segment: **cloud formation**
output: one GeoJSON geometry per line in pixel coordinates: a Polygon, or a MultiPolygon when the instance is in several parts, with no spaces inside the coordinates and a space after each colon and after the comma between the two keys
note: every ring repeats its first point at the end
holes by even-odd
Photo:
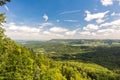
{"type": "Polygon", "coordinates": [[[110,15],[113,16],[120,16],[120,13],[116,13],[114,12],[110,15]]]}
{"type": "Polygon", "coordinates": [[[78,22],[78,20],[63,20],[66,22],[78,22]]]}
{"type": "Polygon", "coordinates": [[[68,31],[67,29],[60,27],[53,27],[49,29],[51,30],[49,31],[57,33],[62,33],[68,31]]]}
{"type": "Polygon", "coordinates": [[[39,27],[41,29],[45,27],[52,26],[53,24],[49,22],[44,22],[46,23],[41,23],[39,27]]]}
{"type": "Polygon", "coordinates": [[[77,35],[77,33],[80,29],[79,28],[71,31],[68,31],[64,34],[68,36],[73,36],[77,35]]]}
{"type": "Polygon", "coordinates": [[[74,10],[70,11],[65,11],[59,14],[60,15],[66,14],[77,13],[81,11],[79,10],[74,10]]]}
{"type": "Polygon", "coordinates": [[[11,39],[20,40],[43,40],[54,39],[58,38],[57,39],[61,38],[59,39],[68,38],[70,37],[67,36],[66,38],[66,34],[67,35],[71,36],[69,35],[73,35],[76,34],[74,33],[78,31],[75,30],[71,31],[68,29],[61,27],[56,27],[51,23],[45,22],[47,23],[42,23],[40,27],[36,27],[23,25],[18,25],[14,23],[9,23],[5,24],[5,27],[4,27],[6,30],[6,34],[7,36],[13,38],[11,39]],[[49,26],[47,31],[45,28],[46,27],[49,26]]]}
{"type": "Polygon", "coordinates": [[[100,28],[96,25],[92,24],[89,24],[85,27],[83,27],[83,30],[87,31],[91,31],[98,30],[100,28]]]}
{"type": "Polygon", "coordinates": [[[96,20],[97,23],[101,23],[105,21],[103,20],[105,17],[108,12],[109,14],[109,11],[108,11],[97,13],[90,14],[92,13],[88,11],[85,11],[86,15],[85,20],[88,21],[96,20]]]}
{"type": "MultiPolygon", "coordinates": [[[[116,20],[114,20],[110,22],[105,22],[101,24],[98,25],[94,24],[88,24],[81,29],[82,28],[78,28],[71,30],[67,28],[62,27],[64,26],[59,26],[59,27],[54,25],[53,23],[49,23],[49,24],[47,22],[48,25],[52,24],[48,29],[45,29],[45,26],[40,28],[41,27],[36,27],[21,25],[23,26],[17,25],[14,23],[9,23],[5,25],[6,33],[7,35],[13,39],[17,39],[30,40],[38,40],[45,39],[43,40],[54,39],[120,39],[120,19],[116,20]]],[[[42,23],[45,24],[46,24],[46,23],[42,23]]]]}
{"type": "Polygon", "coordinates": [[[28,26],[22,25],[23,26],[17,25],[14,23],[7,23],[9,24],[5,24],[6,34],[7,36],[12,38],[13,39],[18,39],[27,40],[31,39],[29,40],[34,39],[39,39],[37,36],[40,31],[40,29],[38,28],[28,26]]]}
{"type": "Polygon", "coordinates": [[[102,5],[107,6],[108,6],[113,4],[113,0],[101,0],[102,5]]]}
{"type": "Polygon", "coordinates": [[[9,11],[9,7],[8,9],[7,5],[4,5],[5,9],[8,11],[9,11]]]}
{"type": "Polygon", "coordinates": [[[25,26],[19,26],[14,23],[10,23],[5,26],[7,26],[6,29],[10,31],[16,32],[20,32],[31,33],[38,33],[40,30],[38,28],[30,27],[23,25],[25,26]]]}
{"type": "Polygon", "coordinates": [[[120,39],[120,26],[119,22],[120,24],[120,19],[117,20],[116,20],[109,22],[108,22],[98,25],[94,25],[93,23],[90,27],[89,25],[91,24],[89,24],[85,27],[83,27],[83,29],[80,33],[81,37],[82,35],[84,39],[85,35],[87,38],[98,39],[120,39]]]}
{"type": "Polygon", "coordinates": [[[43,18],[46,20],[44,21],[48,21],[48,17],[45,13],[43,16],[43,18]]]}
{"type": "Polygon", "coordinates": [[[109,6],[114,4],[115,2],[119,4],[120,6],[120,0],[100,0],[100,2],[101,2],[103,6],[109,6]]]}

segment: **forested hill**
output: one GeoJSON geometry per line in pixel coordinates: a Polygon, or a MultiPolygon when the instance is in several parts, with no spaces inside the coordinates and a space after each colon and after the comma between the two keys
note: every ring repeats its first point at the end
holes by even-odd
{"type": "Polygon", "coordinates": [[[119,44],[120,44],[120,40],[118,39],[52,39],[48,41],[51,42],[61,43],[74,44],[89,44],[90,45],[91,44],[104,45],[119,44]]]}
{"type": "MultiPolygon", "coordinates": [[[[15,42],[8,38],[4,36],[3,35],[0,39],[0,52],[0,80],[120,80],[120,75],[108,69],[96,64],[87,63],[71,61],[55,61],[51,59],[47,58],[47,56],[43,54],[40,53],[42,52],[34,52],[31,50],[27,50],[26,48],[19,45],[15,42]]],[[[2,31],[2,28],[1,29],[2,31]]]]}

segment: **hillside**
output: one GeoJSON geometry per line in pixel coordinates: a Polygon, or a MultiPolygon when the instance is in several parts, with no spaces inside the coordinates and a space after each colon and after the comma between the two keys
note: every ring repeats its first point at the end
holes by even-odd
{"type": "MultiPolygon", "coordinates": [[[[29,50],[10,39],[4,36],[4,33],[0,39],[0,56],[0,79],[3,80],[9,80],[7,79],[16,80],[119,80],[120,78],[119,73],[115,71],[111,70],[108,69],[99,65],[95,64],[94,64],[93,59],[88,57],[90,56],[82,56],[86,54],[82,52],[88,52],[96,50],[96,48],[92,47],[83,47],[85,46],[79,47],[75,47],[68,45],[59,43],[49,43],[49,46],[47,42],[41,42],[37,48],[35,49],[36,46],[34,46],[35,51],[29,48],[29,50]],[[77,57],[81,54],[81,58],[80,59],[77,57]],[[60,56],[59,59],[58,57],[57,50],[60,56]],[[87,59],[88,60],[91,61],[92,63],[88,63],[87,59]],[[78,55],[77,56],[78,52],[80,52],[80,54],[78,55]],[[56,53],[52,53],[52,52],[56,52],[56,53]],[[57,59],[60,61],[56,61],[57,59]],[[82,61],[78,61],[81,59],[82,61]],[[73,60],[75,61],[70,61],[73,60]],[[56,51],[54,51],[55,49],[56,51]],[[62,53],[61,51],[62,49],[62,53]],[[77,50],[77,54],[76,53],[77,50]],[[88,59],[92,59],[90,60],[88,59]],[[70,50],[72,51],[69,51],[70,50]],[[67,52],[64,52],[65,51],[67,52]],[[72,53],[69,53],[70,52],[72,53]],[[51,58],[53,59],[50,59],[51,58]],[[83,60],[82,59],[83,57],[83,60]],[[63,61],[64,60],[66,61],[63,61]]],[[[98,62],[97,61],[98,57],[95,57],[94,61],[98,62]]],[[[119,52],[119,51],[116,47],[115,49],[119,52]]],[[[91,55],[92,57],[92,53],[88,53],[91,55]]],[[[29,45],[29,47],[32,47],[30,44],[29,45]]],[[[107,48],[104,50],[108,51],[107,48]]],[[[99,55],[99,53],[97,54],[96,52],[96,55],[99,55]]],[[[117,53],[116,55],[119,57],[117,53]]],[[[111,57],[111,55],[108,56],[111,57]]],[[[2,27],[1,30],[2,32],[2,27]]],[[[117,57],[116,60],[117,62],[117,57]]],[[[112,62],[113,58],[111,61],[112,62]]],[[[113,47],[112,49],[114,49],[113,47]]],[[[38,45],[38,42],[37,43],[38,45]]],[[[104,59],[103,60],[104,62],[104,59]]],[[[109,59],[108,60],[109,62],[109,59]]]]}
{"type": "MultiPolygon", "coordinates": [[[[67,40],[62,41],[58,40],[60,41],[51,41],[53,42],[49,41],[45,42],[37,41],[33,42],[35,41],[31,41],[25,42],[27,43],[23,45],[29,48],[33,48],[33,50],[38,52],[39,53],[45,52],[44,53],[44,55],[48,56],[48,57],[53,59],[53,60],[65,62],[66,61],[70,61],[87,63],[92,64],[94,63],[100,65],[113,71],[118,74],[120,73],[120,63],[119,65],[120,57],[120,51],[119,40],[111,40],[112,42],[111,44],[103,45],[94,46],[92,45],[95,40],[91,42],[92,41],[87,40],[84,42],[88,41],[89,41],[90,46],[89,44],[89,47],[88,45],[84,45],[84,43],[83,44],[75,43],[76,41],[77,40],[72,40],[72,43],[74,43],[74,44],[68,43],[70,42],[69,39],[67,43],[67,40]],[[118,41],[118,45],[117,43],[118,41]],[[41,51],[43,52],[40,52],[41,51]]],[[[102,41],[102,39],[99,43],[101,42],[101,41],[104,42],[104,40],[102,41]]],[[[98,40],[96,41],[98,42],[98,40]]]]}

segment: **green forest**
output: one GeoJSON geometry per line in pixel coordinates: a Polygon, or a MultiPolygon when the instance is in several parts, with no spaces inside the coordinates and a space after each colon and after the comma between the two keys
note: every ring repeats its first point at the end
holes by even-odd
{"type": "MultiPolygon", "coordinates": [[[[5,31],[2,24],[3,23],[5,22],[5,17],[4,13],[0,13],[0,80],[120,80],[120,40],[60,40],[40,41],[14,41],[5,35],[5,31]]],[[[5,4],[11,0],[0,0],[0,6],[4,5],[5,4]]]]}

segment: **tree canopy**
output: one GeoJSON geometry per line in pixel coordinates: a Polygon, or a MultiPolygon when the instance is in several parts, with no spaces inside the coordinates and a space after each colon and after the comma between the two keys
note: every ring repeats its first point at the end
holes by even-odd
{"type": "Polygon", "coordinates": [[[0,0],[0,6],[1,6],[7,3],[8,2],[12,1],[10,0],[0,0]]]}

